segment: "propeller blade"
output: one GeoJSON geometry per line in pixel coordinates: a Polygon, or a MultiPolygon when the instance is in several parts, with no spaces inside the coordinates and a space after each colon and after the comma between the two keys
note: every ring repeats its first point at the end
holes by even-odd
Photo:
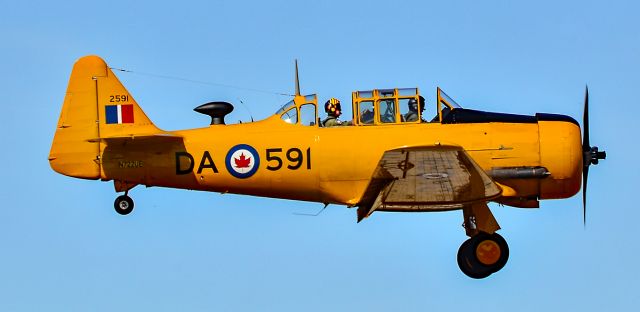
{"type": "Polygon", "coordinates": [[[585,166],[583,170],[583,194],[582,192],[583,198],[583,225],[587,226],[586,225],[586,213],[587,193],[587,185],[588,178],[589,166],[585,166]]]}
{"type": "Polygon", "coordinates": [[[589,128],[589,114],[588,105],[589,101],[588,86],[586,86],[585,89],[585,99],[584,103],[583,120],[583,151],[589,151],[590,149],[589,128]]]}
{"type": "Polygon", "coordinates": [[[588,86],[585,86],[585,96],[583,118],[583,179],[582,183],[583,191],[583,222],[586,227],[586,214],[587,194],[588,180],[589,166],[598,164],[600,160],[606,159],[606,151],[599,151],[597,146],[591,147],[590,144],[589,115],[589,110],[588,106],[589,102],[589,97],[588,86]]]}
{"type": "Polygon", "coordinates": [[[587,194],[588,178],[589,166],[591,165],[590,154],[591,150],[589,134],[589,112],[588,105],[589,101],[588,90],[588,86],[585,86],[585,95],[583,117],[583,158],[587,158],[583,162],[583,193],[582,191],[583,199],[583,225],[586,226],[586,210],[587,194]]]}

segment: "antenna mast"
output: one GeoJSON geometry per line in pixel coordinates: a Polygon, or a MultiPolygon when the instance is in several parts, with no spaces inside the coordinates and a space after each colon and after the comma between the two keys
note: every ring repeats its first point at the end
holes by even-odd
{"type": "Polygon", "coordinates": [[[298,62],[296,58],[295,60],[295,94],[296,96],[300,96],[300,88],[298,70],[298,62]]]}

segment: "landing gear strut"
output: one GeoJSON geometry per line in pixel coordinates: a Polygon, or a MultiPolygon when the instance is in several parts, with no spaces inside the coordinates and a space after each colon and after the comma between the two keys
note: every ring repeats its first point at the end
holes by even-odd
{"type": "Polygon", "coordinates": [[[132,211],[134,207],[134,203],[132,199],[127,195],[128,191],[125,191],[125,194],[117,197],[114,203],[114,207],[117,213],[121,214],[122,215],[127,215],[132,212],[132,211]]]}
{"type": "Polygon", "coordinates": [[[471,237],[463,243],[458,250],[457,261],[460,268],[463,273],[472,278],[480,279],[485,278],[503,268],[508,261],[509,253],[509,248],[504,238],[495,232],[500,228],[486,204],[476,204],[463,208],[465,222],[463,225],[467,235],[471,237]]]}

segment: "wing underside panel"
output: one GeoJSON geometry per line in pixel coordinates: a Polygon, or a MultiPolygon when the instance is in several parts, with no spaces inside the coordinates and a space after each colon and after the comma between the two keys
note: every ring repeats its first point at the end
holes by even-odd
{"type": "MultiPolygon", "coordinates": [[[[359,207],[367,213],[362,218],[368,216],[375,210],[384,211],[431,211],[459,209],[468,204],[492,199],[500,195],[502,191],[462,148],[457,146],[431,146],[392,150],[385,152],[378,165],[359,207]]],[[[365,212],[359,212],[359,217],[365,212]]]]}

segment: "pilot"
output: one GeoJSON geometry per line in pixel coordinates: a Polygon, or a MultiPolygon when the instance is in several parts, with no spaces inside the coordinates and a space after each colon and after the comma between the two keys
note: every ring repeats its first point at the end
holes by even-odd
{"type": "MultiPolygon", "coordinates": [[[[407,122],[411,122],[416,121],[420,118],[419,117],[418,111],[423,112],[425,108],[425,101],[424,97],[420,96],[419,97],[419,102],[414,99],[410,99],[408,103],[409,112],[406,113],[403,117],[404,121],[407,122]]],[[[420,121],[424,122],[424,119],[420,121]]]]}
{"type": "Polygon", "coordinates": [[[374,120],[375,113],[373,108],[369,109],[365,109],[361,114],[360,122],[363,124],[373,124],[374,120]]]}
{"type": "Polygon", "coordinates": [[[324,108],[327,114],[327,118],[323,120],[322,124],[324,127],[343,126],[350,125],[350,122],[343,122],[337,119],[342,114],[341,109],[341,105],[339,100],[335,98],[331,98],[325,103],[324,108]]]}

